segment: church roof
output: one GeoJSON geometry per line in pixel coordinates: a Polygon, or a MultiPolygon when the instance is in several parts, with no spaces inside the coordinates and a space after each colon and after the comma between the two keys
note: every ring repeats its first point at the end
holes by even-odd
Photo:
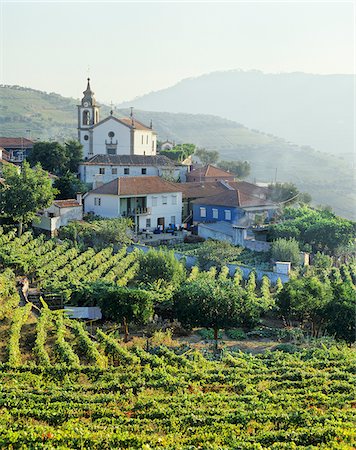
{"type": "Polygon", "coordinates": [[[182,191],[173,183],[167,181],[157,176],[139,176],[137,177],[120,177],[93,190],[88,192],[88,194],[100,194],[124,196],[127,195],[143,195],[159,193],[178,192],[182,191]]]}
{"type": "Polygon", "coordinates": [[[130,166],[136,166],[134,165],[143,166],[159,166],[172,167],[176,165],[181,165],[163,155],[150,156],[138,155],[103,155],[99,154],[93,156],[87,161],[81,164],[88,165],[107,165],[130,166]]]}
{"type": "Polygon", "coordinates": [[[151,128],[143,124],[137,120],[136,119],[126,118],[117,118],[112,115],[111,115],[92,126],[92,128],[94,128],[109,120],[114,120],[119,123],[126,126],[131,129],[133,129],[151,131],[155,134],[156,134],[151,128]]]}

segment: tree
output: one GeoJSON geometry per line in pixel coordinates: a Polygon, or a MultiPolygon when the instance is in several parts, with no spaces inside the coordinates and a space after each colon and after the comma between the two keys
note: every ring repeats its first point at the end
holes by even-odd
{"type": "Polygon", "coordinates": [[[36,142],[34,145],[27,158],[27,160],[31,166],[34,166],[38,163],[40,163],[43,169],[55,174],[60,175],[64,173],[67,169],[69,162],[68,154],[67,153],[66,148],[57,142],[36,142]]]}
{"type": "Polygon", "coordinates": [[[202,269],[208,269],[213,266],[220,269],[227,264],[232,262],[236,260],[241,253],[243,249],[240,247],[236,247],[228,242],[222,241],[215,241],[209,239],[200,245],[197,249],[195,253],[199,267],[202,269]]]}
{"type": "Polygon", "coordinates": [[[296,186],[292,183],[276,183],[268,185],[269,192],[269,196],[271,200],[277,203],[293,203],[297,202],[297,198],[299,191],[296,186]]]}
{"type": "Polygon", "coordinates": [[[332,283],[333,295],[333,300],[326,305],[325,311],[328,321],[326,328],[329,333],[333,335],[338,339],[342,339],[349,343],[355,342],[356,333],[355,326],[356,288],[350,280],[345,282],[340,282],[332,283]]]}
{"type": "Polygon", "coordinates": [[[58,199],[66,199],[75,198],[77,192],[83,193],[88,190],[88,186],[84,183],[80,181],[74,173],[68,172],[61,177],[55,180],[53,185],[59,192],[57,196],[58,199]]]}
{"type": "Polygon", "coordinates": [[[298,321],[303,326],[307,325],[311,327],[311,333],[313,337],[319,337],[327,323],[327,317],[325,313],[325,308],[333,298],[333,295],[330,283],[321,281],[315,276],[308,274],[300,278],[295,278],[284,284],[283,288],[278,295],[276,303],[280,310],[281,314],[290,326],[293,320],[298,321]]]}
{"type": "Polygon", "coordinates": [[[35,143],[27,158],[28,162],[33,166],[38,163],[46,170],[59,176],[63,175],[68,171],[75,173],[78,171],[78,163],[83,159],[82,146],[80,143],[74,140],[69,140],[64,146],[56,142],[39,142],[35,143]]]}
{"type": "Polygon", "coordinates": [[[57,191],[53,187],[47,172],[42,169],[40,165],[36,165],[34,169],[31,169],[29,164],[25,161],[20,172],[17,167],[10,165],[4,166],[3,171],[4,183],[0,185],[0,209],[2,216],[11,218],[15,222],[19,223],[19,235],[22,235],[23,226],[29,224],[35,219],[37,212],[51,206],[57,191]]]}
{"type": "Polygon", "coordinates": [[[300,260],[300,251],[298,242],[294,238],[286,239],[280,238],[272,242],[271,252],[272,258],[276,261],[290,261],[294,265],[298,264],[300,260]]]}
{"type": "Polygon", "coordinates": [[[242,179],[247,177],[250,173],[251,167],[249,162],[247,161],[219,161],[218,166],[224,170],[228,171],[234,174],[239,178],[242,179]]]}
{"type": "Polygon", "coordinates": [[[62,239],[68,239],[77,245],[80,245],[86,248],[93,247],[97,249],[101,249],[111,245],[118,247],[132,243],[132,234],[130,230],[132,223],[131,219],[125,218],[116,218],[112,219],[104,219],[82,222],[71,222],[66,226],[61,228],[59,232],[59,237],[62,239]]]}
{"type": "Polygon", "coordinates": [[[195,152],[196,146],[193,144],[187,143],[183,143],[185,144],[179,144],[175,146],[170,150],[162,150],[161,149],[160,154],[166,156],[171,159],[181,162],[187,158],[195,152]]]}
{"type": "Polygon", "coordinates": [[[140,281],[147,282],[152,282],[156,280],[161,279],[170,284],[177,286],[186,279],[186,271],[181,262],[176,259],[173,251],[168,251],[150,249],[147,253],[141,253],[140,260],[140,281]]]}
{"type": "Polygon", "coordinates": [[[74,140],[69,140],[69,141],[65,143],[65,148],[66,154],[68,159],[67,170],[71,172],[76,173],[78,172],[78,167],[83,158],[83,147],[78,141],[74,140]]]}
{"type": "Polygon", "coordinates": [[[201,160],[202,164],[206,165],[209,164],[216,164],[219,159],[219,152],[217,151],[209,151],[202,148],[195,151],[195,155],[201,160]]]}
{"type": "Polygon", "coordinates": [[[87,305],[100,307],[104,318],[110,320],[114,320],[120,322],[124,329],[126,339],[128,334],[128,324],[131,322],[141,325],[145,325],[153,315],[153,297],[151,292],[142,289],[138,289],[122,287],[101,281],[89,284],[86,284],[81,287],[81,294],[82,301],[87,305]]]}
{"type": "Polygon", "coordinates": [[[213,267],[207,272],[200,272],[198,269],[192,270],[191,276],[179,287],[174,296],[174,310],[179,321],[188,326],[200,326],[214,329],[214,337],[217,342],[218,330],[222,328],[230,327],[243,326],[250,328],[257,324],[260,316],[263,310],[265,301],[258,298],[255,293],[255,282],[254,273],[251,277],[245,290],[240,284],[239,274],[235,278],[228,277],[228,268],[223,268],[219,275],[216,277],[217,269],[213,267]]]}

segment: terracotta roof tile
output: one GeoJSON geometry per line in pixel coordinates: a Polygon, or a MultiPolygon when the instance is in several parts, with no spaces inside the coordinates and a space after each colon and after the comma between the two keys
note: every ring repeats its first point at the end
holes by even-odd
{"type": "Polygon", "coordinates": [[[192,177],[216,177],[221,178],[226,177],[227,179],[234,178],[235,178],[235,175],[231,173],[219,168],[209,164],[209,165],[204,166],[193,170],[187,174],[192,177]]]}
{"type": "Polygon", "coordinates": [[[79,207],[81,206],[77,200],[75,199],[66,199],[64,200],[56,200],[52,203],[56,206],[60,208],[79,207]]]}
{"type": "Polygon", "coordinates": [[[89,193],[124,196],[125,195],[140,195],[157,193],[182,192],[177,186],[177,183],[171,183],[157,176],[139,176],[137,177],[120,177],[89,192],[89,193]]]}
{"type": "Polygon", "coordinates": [[[192,198],[207,197],[219,194],[228,190],[226,186],[219,181],[214,181],[210,182],[198,182],[176,183],[178,188],[178,185],[183,194],[183,198],[192,198]]]}
{"type": "Polygon", "coordinates": [[[19,148],[23,147],[25,148],[32,147],[34,143],[34,142],[26,138],[18,137],[0,137],[0,147],[7,148],[12,148],[10,147],[19,148]]]}
{"type": "Polygon", "coordinates": [[[193,203],[198,204],[215,205],[219,206],[238,207],[251,207],[268,206],[272,206],[276,205],[272,201],[253,196],[239,190],[228,190],[223,193],[213,196],[203,198],[199,198],[193,201],[193,203]]]}

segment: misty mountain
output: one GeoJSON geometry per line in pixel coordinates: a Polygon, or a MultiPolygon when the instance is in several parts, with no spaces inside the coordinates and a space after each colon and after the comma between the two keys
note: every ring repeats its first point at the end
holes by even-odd
{"type": "Polygon", "coordinates": [[[212,114],[239,122],[252,129],[257,129],[283,138],[299,145],[311,146],[320,151],[351,157],[354,147],[354,75],[323,75],[300,73],[267,74],[259,71],[235,71],[215,72],[194,78],[185,79],[174,86],[145,95],[124,103],[120,107],[134,106],[144,110],[207,114],[212,114]]]}
{"type": "MultiPolygon", "coordinates": [[[[147,124],[153,119],[153,128],[157,131],[160,141],[168,138],[177,142],[191,142],[208,149],[218,149],[222,159],[233,160],[249,160],[252,169],[250,180],[266,182],[276,181],[290,181],[295,183],[301,191],[309,192],[316,204],[330,205],[341,216],[355,218],[356,196],[352,189],[353,185],[352,167],[345,159],[288,143],[283,139],[256,130],[252,130],[236,122],[211,115],[156,112],[135,110],[136,118],[147,124]]],[[[77,101],[71,98],[66,98],[54,93],[49,93],[17,86],[0,86],[0,136],[28,136],[40,140],[63,140],[77,137],[77,101]]],[[[102,104],[100,117],[105,118],[109,113],[110,108],[102,104]]],[[[114,112],[117,117],[129,115],[129,109],[121,109],[114,112]]]]}

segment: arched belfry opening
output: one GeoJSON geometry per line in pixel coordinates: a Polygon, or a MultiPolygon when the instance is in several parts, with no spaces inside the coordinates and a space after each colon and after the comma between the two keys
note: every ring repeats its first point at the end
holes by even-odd
{"type": "Polygon", "coordinates": [[[84,110],[83,112],[82,119],[82,124],[85,125],[90,125],[90,112],[88,110],[84,110]]]}

